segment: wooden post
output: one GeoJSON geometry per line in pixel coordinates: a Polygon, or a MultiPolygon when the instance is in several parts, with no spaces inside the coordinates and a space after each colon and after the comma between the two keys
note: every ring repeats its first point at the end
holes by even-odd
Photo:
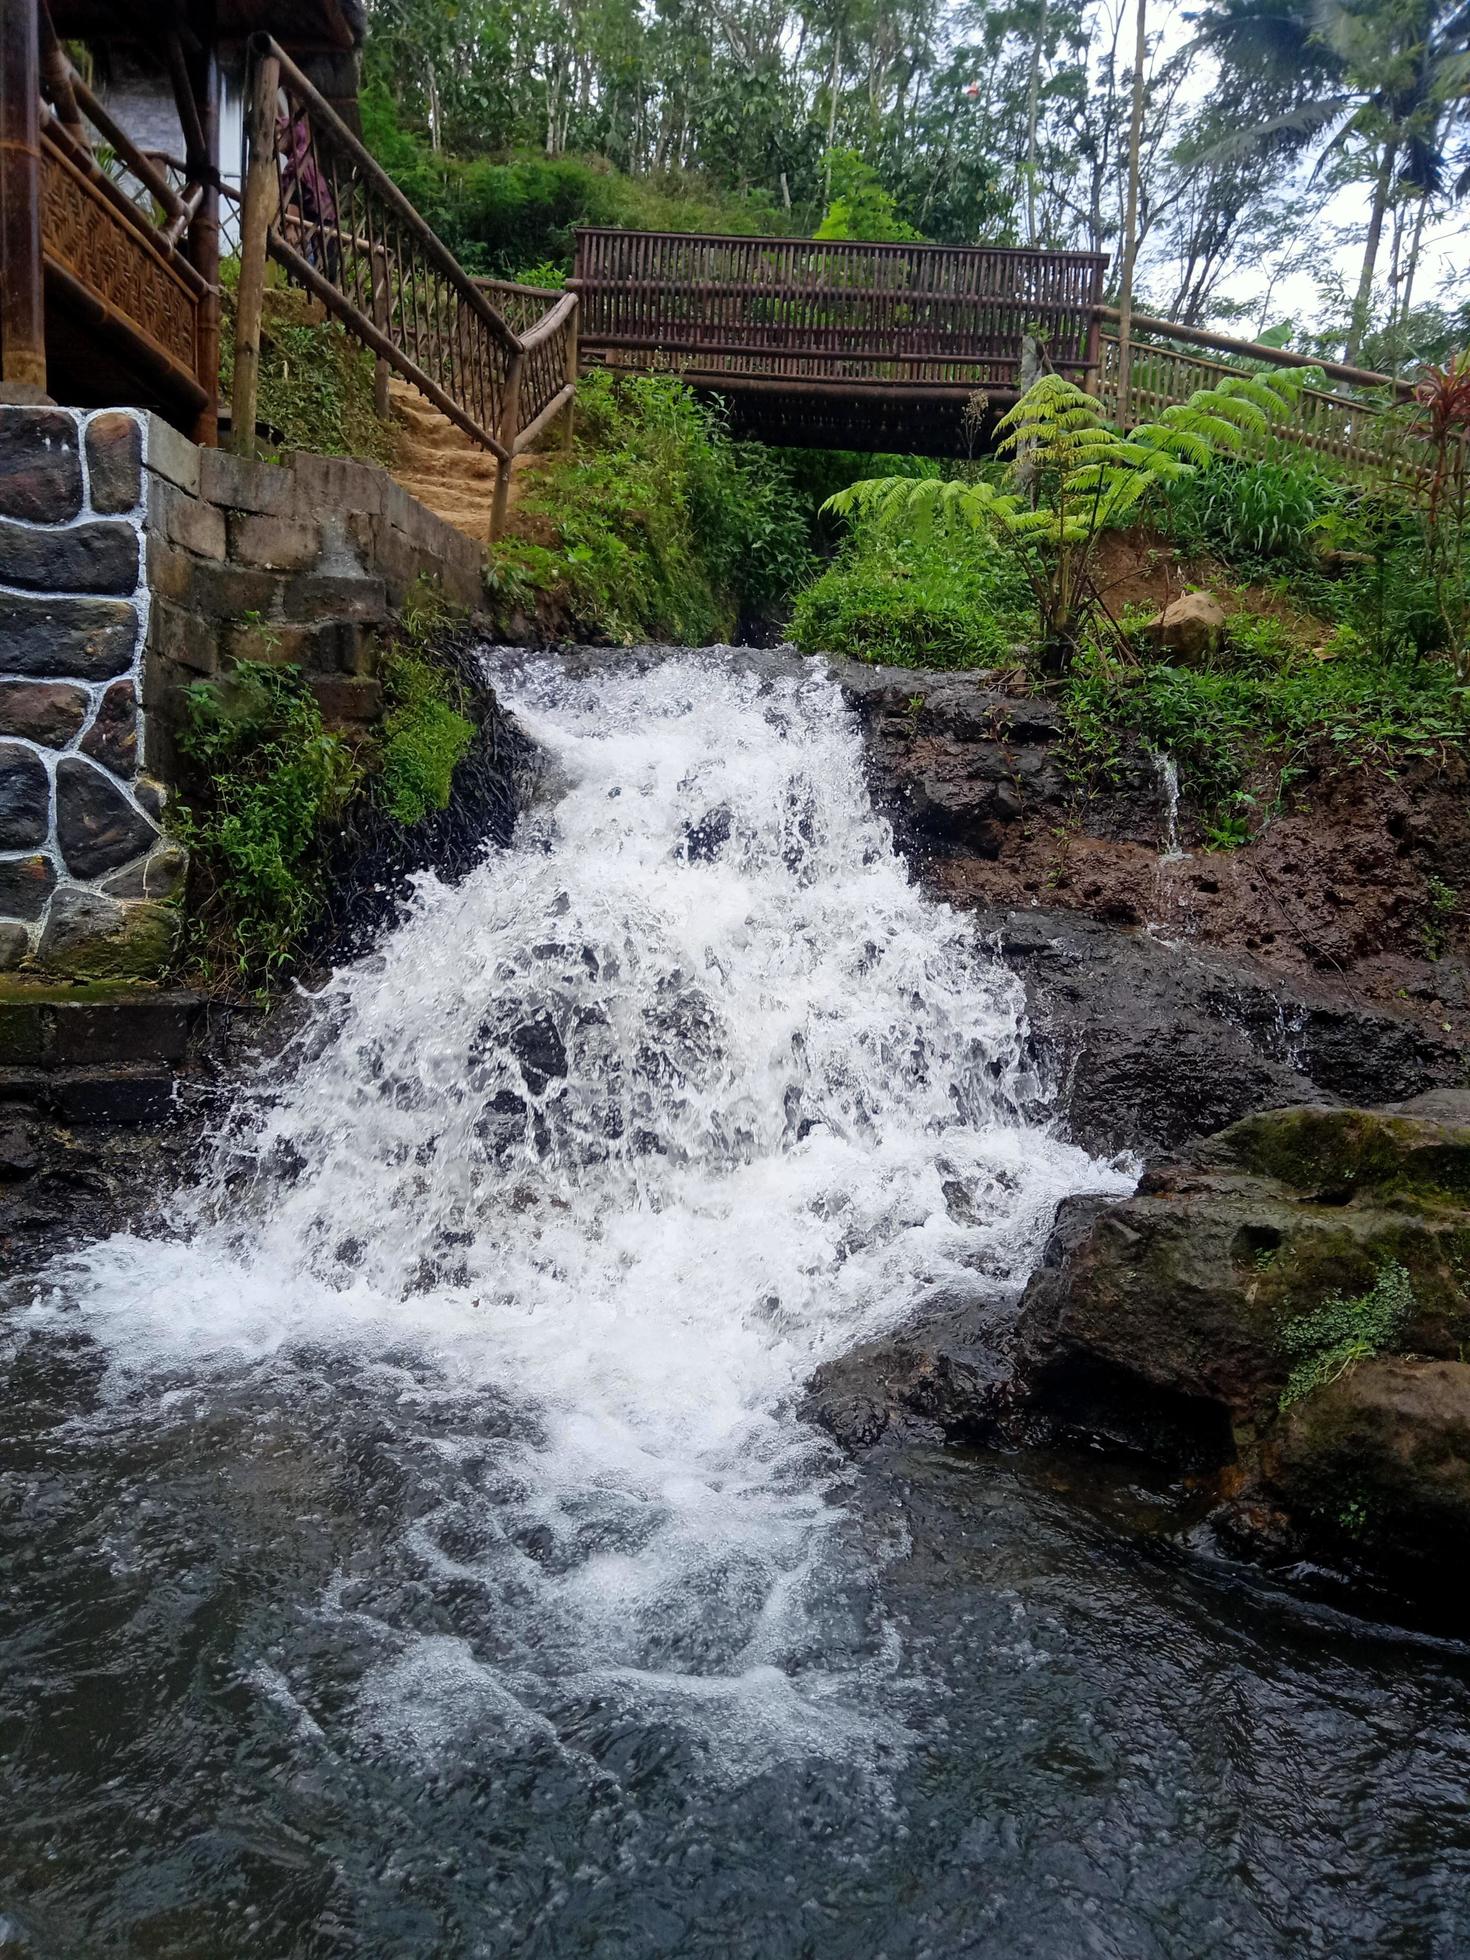
{"type": "Polygon", "coordinates": [[[498,464],[491,518],[490,536],[493,541],[503,534],[507,517],[516,434],[519,424],[519,396],[524,355],[518,346],[510,356],[502,402],[502,411],[498,433],[507,453],[498,464]]]}
{"type": "Polygon", "coordinates": [[[202,194],[187,234],[187,257],[209,287],[200,306],[197,348],[197,375],[208,399],[196,419],[192,433],[195,441],[211,448],[218,442],[218,412],[220,369],[220,305],[219,74],[215,47],[210,43],[186,60],[186,78],[195,109],[194,125],[186,151],[186,174],[202,186],[202,194]]]}
{"type": "MultiPolygon", "coordinates": [[[[579,377],[580,298],[568,322],[567,337],[567,353],[565,375],[567,384],[574,387],[579,377]]],[[[570,455],[574,446],[575,412],[575,397],[568,400],[563,438],[565,450],[570,455]]]]}
{"type": "Polygon", "coordinates": [[[37,0],[0,0],[0,380],[45,394],[46,385],[45,314],[40,208],[41,194],[39,34],[37,0]]]}
{"type": "Polygon", "coordinates": [[[274,54],[261,54],[256,61],[247,111],[247,162],[241,221],[241,267],[237,298],[234,375],[232,397],[233,446],[238,454],[248,458],[255,454],[261,330],[269,227],[276,217],[279,192],[276,133],[279,62],[274,54]]]}
{"type": "MultiPolygon", "coordinates": [[[[390,310],[388,252],[385,244],[377,243],[370,248],[370,266],[372,282],[372,322],[384,336],[388,336],[390,324],[390,310]]],[[[380,353],[375,360],[374,385],[374,408],[377,419],[385,422],[389,420],[391,407],[389,385],[390,367],[386,358],[380,353]]]]}

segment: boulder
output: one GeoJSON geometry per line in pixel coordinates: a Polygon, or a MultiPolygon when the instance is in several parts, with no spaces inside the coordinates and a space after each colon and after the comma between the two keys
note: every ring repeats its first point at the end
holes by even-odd
{"type": "Polygon", "coordinates": [[[1144,1173],[1135,1196],[1118,1205],[1064,1205],[1049,1254],[1027,1288],[1015,1333],[1014,1363],[1032,1421],[1071,1443],[1135,1450],[1158,1462],[1217,1476],[1221,1522],[1239,1542],[1358,1560],[1431,1588],[1446,1518],[1470,1540],[1470,1369],[1462,1360],[1470,1334],[1470,1093],[1440,1091],[1417,1102],[1376,1110],[1300,1107],[1260,1113],[1144,1173]]]}
{"type": "Polygon", "coordinates": [[[1212,594],[1201,591],[1186,593],[1169,604],[1153,619],[1139,629],[1138,638],[1157,653],[1180,665],[1199,666],[1219,652],[1224,643],[1227,615],[1212,594]]]}
{"type": "Polygon", "coordinates": [[[159,978],[171,956],[177,917],[171,906],[155,899],[121,900],[76,887],[65,887],[53,899],[34,962],[41,971],[63,977],[91,980],[146,980],[159,978]]]}

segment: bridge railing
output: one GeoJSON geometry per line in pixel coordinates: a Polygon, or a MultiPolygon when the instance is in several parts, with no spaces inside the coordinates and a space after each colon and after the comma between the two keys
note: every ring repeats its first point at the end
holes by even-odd
{"type": "Polygon", "coordinates": [[[540,293],[540,317],[513,328],[313,85],[269,36],[252,39],[232,416],[237,446],[248,454],[254,445],[265,262],[273,259],[384,364],[402,374],[448,419],[499,460],[491,532],[501,529],[507,504],[510,462],[573,397],[579,304],[574,294],[540,293]]]}
{"type": "MultiPolygon", "coordinates": [[[[1280,442],[1315,455],[1337,473],[1365,481],[1384,481],[1414,475],[1413,440],[1387,410],[1413,393],[1409,385],[1370,371],[1311,359],[1305,355],[1137,315],[1131,340],[1128,421],[1133,423],[1217,384],[1225,376],[1259,370],[1315,367],[1337,387],[1304,389],[1291,413],[1271,428],[1266,442],[1280,442]]],[[[1113,309],[1099,309],[1103,324],[1098,393],[1105,410],[1115,418],[1119,409],[1120,351],[1113,309]]]]}
{"type": "Polygon", "coordinates": [[[614,366],[662,365],[708,385],[734,379],[797,392],[840,384],[844,391],[873,387],[941,392],[1013,391],[1018,383],[1025,336],[1037,335],[1056,369],[1083,381],[1099,360],[1096,320],[1105,255],[1087,253],[677,234],[589,227],[578,230],[576,270],[570,286],[582,299],[582,348],[587,359],[614,366]]]}

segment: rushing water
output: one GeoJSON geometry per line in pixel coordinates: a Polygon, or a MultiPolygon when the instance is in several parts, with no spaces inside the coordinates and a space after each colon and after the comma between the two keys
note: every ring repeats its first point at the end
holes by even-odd
{"type": "Polygon", "coordinates": [[[852,1470],[796,1413],[814,1365],[903,1321],[930,1296],[1012,1297],[1066,1192],[1128,1182],[1047,1133],[1028,1069],[1020,992],[956,917],[911,886],[865,796],[858,734],[827,679],[800,665],[694,656],[648,665],[528,661],[503,690],[549,758],[546,789],[515,841],[452,890],[426,879],[401,927],[325,991],[295,1052],[241,1100],[168,1240],[111,1239],[64,1261],[10,1301],[0,1697],[9,1798],[0,1827],[0,1948],[41,1955],[786,1955],[1451,1953],[1467,1924],[1466,1691],[1456,1650],[1388,1645],[1195,1567],[1138,1555],[1138,1529],[1059,1494],[1055,1468],[930,1455],[852,1470]]]}

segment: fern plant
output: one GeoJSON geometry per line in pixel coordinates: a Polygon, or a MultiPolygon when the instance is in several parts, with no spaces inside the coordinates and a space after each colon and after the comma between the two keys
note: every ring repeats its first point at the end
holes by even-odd
{"type": "Polygon", "coordinates": [[[1060,375],[1043,374],[997,424],[1005,481],[887,478],[861,480],[827,501],[828,511],[871,516],[880,524],[923,533],[938,523],[969,529],[994,539],[1018,561],[1037,602],[1042,670],[1053,677],[1064,672],[1086,630],[1100,614],[1117,631],[1091,580],[1092,557],[1099,536],[1132,520],[1152,492],[1191,476],[1220,452],[1234,453],[1289,412],[1303,389],[1321,378],[1315,369],[1266,374],[1233,374],[1123,435],[1103,419],[1097,401],[1060,375]]]}

